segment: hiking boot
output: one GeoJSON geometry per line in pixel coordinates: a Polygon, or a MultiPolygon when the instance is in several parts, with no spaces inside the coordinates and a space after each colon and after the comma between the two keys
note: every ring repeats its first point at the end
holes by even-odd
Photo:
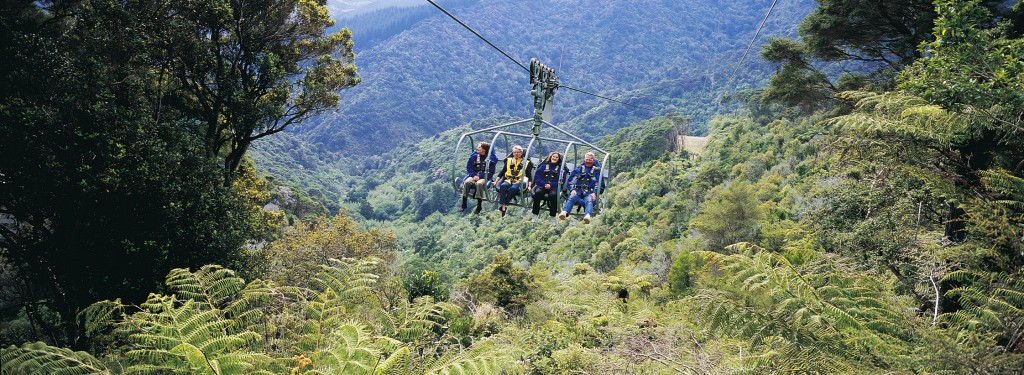
{"type": "Polygon", "coordinates": [[[467,197],[465,196],[463,196],[461,202],[461,207],[460,212],[465,212],[465,211],[467,207],[467,197]]]}
{"type": "Polygon", "coordinates": [[[589,224],[591,221],[591,216],[589,215],[585,215],[583,218],[584,225],[585,224],[589,224]]]}
{"type": "Polygon", "coordinates": [[[566,219],[567,213],[566,211],[561,211],[558,216],[559,219],[564,220],[566,219]]]}
{"type": "Polygon", "coordinates": [[[477,205],[474,211],[475,214],[479,214],[481,212],[482,206],[482,199],[477,199],[477,205]]]}
{"type": "Polygon", "coordinates": [[[531,218],[530,222],[533,223],[535,223],[537,219],[537,215],[533,215],[531,218]]]}

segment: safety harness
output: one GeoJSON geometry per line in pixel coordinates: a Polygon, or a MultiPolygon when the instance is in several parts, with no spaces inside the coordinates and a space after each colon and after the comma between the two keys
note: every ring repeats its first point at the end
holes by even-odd
{"type": "Polygon", "coordinates": [[[542,175],[546,181],[550,182],[557,182],[558,180],[560,169],[560,165],[554,165],[549,163],[545,163],[544,166],[545,170],[542,175]]]}
{"type": "Polygon", "coordinates": [[[580,173],[575,180],[574,189],[580,191],[584,195],[593,192],[594,188],[589,188],[588,184],[591,180],[595,182],[595,188],[596,188],[596,176],[600,174],[600,168],[594,165],[588,172],[586,166],[580,166],[580,173]]]}
{"type": "Polygon", "coordinates": [[[476,154],[475,162],[474,165],[474,169],[477,174],[484,173],[486,170],[487,162],[487,158],[480,154],[476,154]]]}
{"type": "Polygon", "coordinates": [[[505,179],[511,183],[518,183],[521,179],[526,165],[528,161],[524,159],[519,159],[511,158],[506,167],[505,179]]]}

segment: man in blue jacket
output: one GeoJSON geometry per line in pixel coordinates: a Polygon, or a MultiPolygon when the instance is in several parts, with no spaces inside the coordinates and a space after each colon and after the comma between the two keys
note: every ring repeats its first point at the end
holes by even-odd
{"type": "Polygon", "coordinates": [[[464,181],[464,185],[460,212],[464,212],[467,207],[467,201],[470,190],[475,186],[475,196],[477,203],[474,213],[480,213],[485,190],[488,181],[492,178],[497,160],[495,156],[489,152],[490,145],[486,142],[480,142],[475,152],[469,157],[466,167],[467,175],[464,181]]]}
{"type": "Polygon", "coordinates": [[[575,204],[583,204],[585,216],[582,221],[586,224],[590,224],[593,207],[597,199],[597,193],[596,189],[600,175],[600,167],[595,165],[594,154],[588,151],[585,155],[584,162],[571,172],[567,184],[569,191],[569,196],[564,206],[564,210],[557,216],[561,219],[566,219],[568,213],[575,204]]]}

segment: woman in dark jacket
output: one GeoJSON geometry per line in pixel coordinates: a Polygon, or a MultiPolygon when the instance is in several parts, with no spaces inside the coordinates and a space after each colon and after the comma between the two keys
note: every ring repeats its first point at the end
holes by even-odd
{"type": "Polygon", "coordinates": [[[532,184],[533,186],[533,206],[532,210],[533,216],[531,222],[535,221],[540,211],[540,206],[542,202],[547,202],[549,214],[551,218],[552,225],[556,225],[555,217],[557,210],[558,184],[561,176],[562,166],[561,154],[557,152],[551,152],[545,159],[541,165],[537,167],[532,184]]]}

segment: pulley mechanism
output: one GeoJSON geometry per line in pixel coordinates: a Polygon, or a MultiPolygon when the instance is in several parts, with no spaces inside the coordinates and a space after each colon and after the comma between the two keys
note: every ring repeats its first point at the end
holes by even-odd
{"type": "Polygon", "coordinates": [[[542,123],[545,121],[551,122],[551,110],[555,91],[559,86],[559,81],[552,68],[545,66],[535,59],[531,59],[530,66],[530,82],[533,87],[531,93],[534,97],[534,106],[533,125],[532,132],[535,137],[540,135],[542,123]]]}

